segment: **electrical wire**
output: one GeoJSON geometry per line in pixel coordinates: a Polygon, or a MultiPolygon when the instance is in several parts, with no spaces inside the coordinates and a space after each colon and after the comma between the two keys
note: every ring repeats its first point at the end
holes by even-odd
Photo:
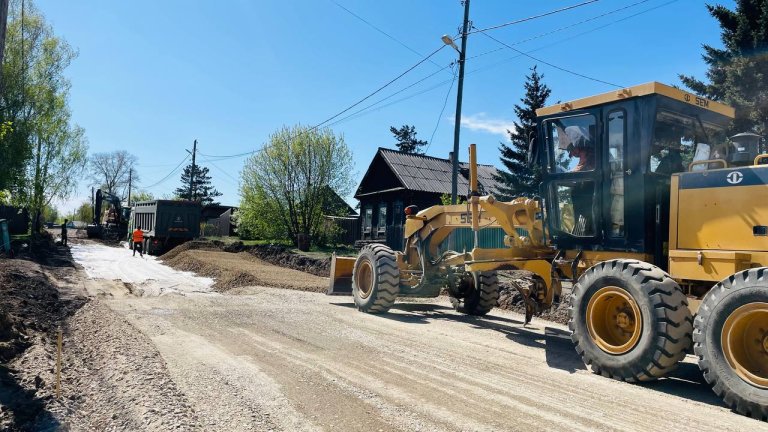
{"type": "MultiPolygon", "coordinates": [[[[383,35],[397,43],[411,52],[419,56],[423,56],[423,54],[417,51],[398,39],[375,25],[357,14],[334,0],[328,0],[332,3],[354,17],[372,28],[383,35]]],[[[438,67],[442,68],[441,66],[432,60],[428,60],[433,64],[438,67]]]]}
{"type": "Polygon", "coordinates": [[[231,179],[237,184],[239,184],[239,181],[227,172],[222,168],[220,167],[211,160],[206,158],[203,158],[203,162],[209,163],[214,167],[222,174],[223,174],[231,179]]]}
{"type": "Polygon", "coordinates": [[[533,56],[529,54],[517,49],[494,37],[488,34],[484,31],[482,31],[481,34],[514,51],[533,60],[546,65],[573,75],[581,77],[586,79],[620,88],[625,87],[624,86],[609,82],[583,74],[574,71],[554,64],[533,56]]]}
{"type": "Polygon", "coordinates": [[[177,171],[182,165],[190,156],[188,153],[181,162],[167,175],[157,182],[152,184],[148,186],[143,186],[144,189],[148,189],[156,186],[164,182],[177,172],[177,171]]]}
{"type": "Polygon", "coordinates": [[[442,118],[444,112],[447,105],[448,100],[453,88],[457,75],[457,71],[454,69],[453,78],[451,81],[451,85],[450,85],[445,97],[443,105],[432,133],[428,144],[424,152],[425,154],[429,149],[433,141],[436,132],[438,128],[442,118]]]}
{"type": "Polygon", "coordinates": [[[590,0],[581,3],[554,10],[540,14],[517,20],[481,29],[476,29],[467,33],[468,34],[473,34],[479,32],[483,32],[496,29],[518,24],[551,15],[570,10],[590,4],[598,2],[600,0],[590,0]]]}
{"type": "MultiPolygon", "coordinates": [[[[576,38],[608,27],[679,1],[680,0],[672,0],[653,7],[649,8],[606,24],[588,30],[531,50],[527,51],[528,54],[548,48],[571,40],[576,38]]],[[[451,83],[451,80],[445,80],[435,85],[414,93],[385,105],[367,110],[361,110],[351,115],[331,124],[330,127],[347,119],[355,119],[379,110],[413,98],[451,83]]],[[[473,74],[486,71],[524,56],[524,54],[518,54],[495,63],[472,70],[466,72],[466,75],[473,75],[473,74]]],[[[493,52],[506,49],[506,47],[503,47],[475,56],[476,57],[493,52]]],[[[470,56],[467,60],[474,58],[470,56]]]]}

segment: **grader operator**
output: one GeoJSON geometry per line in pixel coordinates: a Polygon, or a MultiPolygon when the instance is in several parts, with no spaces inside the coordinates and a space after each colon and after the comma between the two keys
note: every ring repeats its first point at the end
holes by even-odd
{"type": "Polygon", "coordinates": [[[543,108],[537,111],[537,138],[531,142],[530,159],[543,173],[539,198],[501,202],[478,193],[475,145],[470,146],[470,188],[467,205],[435,206],[420,211],[408,206],[404,250],[395,252],[382,243],[365,246],[356,259],[334,258],[329,293],[351,291],[359,311],[385,313],[399,297],[430,297],[446,288],[457,311],[483,316],[495,306],[499,295],[496,270],[525,269],[535,274],[532,285],[519,288],[528,306],[526,319],[560,301],[569,301],[570,327],[576,351],[595,373],[631,382],[657,379],[672,371],[688,352],[694,352],[705,379],[735,412],[768,421],[768,168],[768,157],[757,135],[740,134],[727,140],[725,132],[735,114],[732,108],[659,83],[650,83],[543,108]],[[505,230],[505,249],[478,248],[477,230],[492,226],[505,230]],[[451,250],[452,231],[471,228],[476,234],[472,250],[451,250]],[[562,282],[573,284],[569,299],[560,299],[562,282]]]}

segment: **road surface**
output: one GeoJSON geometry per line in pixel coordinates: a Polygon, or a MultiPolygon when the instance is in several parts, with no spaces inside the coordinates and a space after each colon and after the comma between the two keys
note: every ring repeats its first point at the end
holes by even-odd
{"type": "MultiPolygon", "coordinates": [[[[105,303],[150,339],[166,363],[171,378],[191,403],[204,430],[456,430],[587,431],[598,430],[751,431],[768,430],[768,425],[730,412],[701,380],[698,369],[690,357],[672,377],[652,384],[634,385],[603,378],[587,371],[572,347],[564,326],[536,320],[524,328],[521,316],[500,310],[480,319],[456,314],[445,299],[416,303],[398,303],[390,313],[378,316],[359,313],[350,298],[264,287],[250,287],[231,291],[229,295],[171,292],[157,297],[109,296],[105,303]]],[[[93,285],[112,286],[105,281],[92,281],[93,285]]]]}

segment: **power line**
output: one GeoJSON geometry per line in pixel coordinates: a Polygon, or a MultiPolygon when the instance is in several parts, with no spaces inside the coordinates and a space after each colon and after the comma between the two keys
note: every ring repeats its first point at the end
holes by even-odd
{"type": "Polygon", "coordinates": [[[492,36],[488,34],[484,31],[480,32],[487,37],[508,48],[518,53],[531,59],[549,66],[554,68],[586,79],[620,88],[625,87],[625,86],[620,85],[609,82],[573,71],[538,58],[531,55],[515,48],[492,36]]]}
{"type": "MultiPolygon", "coordinates": [[[[357,14],[334,0],[328,0],[346,12],[359,20],[385,36],[390,39],[397,43],[411,52],[419,56],[423,56],[423,54],[417,51],[398,39],[375,25],[357,14]]],[[[438,67],[442,68],[440,65],[431,60],[428,61],[438,67]]]]}
{"type": "MultiPolygon", "coordinates": [[[[441,44],[442,45],[397,76],[367,95],[346,108],[323,121],[310,128],[306,131],[301,131],[294,136],[287,139],[290,140],[295,138],[304,133],[307,133],[315,130],[330,122],[336,118],[352,109],[377,94],[397,81],[401,78],[415,69],[443,49],[447,45],[441,44]]],[[[208,155],[209,157],[226,159],[240,157],[252,154],[259,150],[255,150],[232,155],[208,155]]]]}
{"type": "Polygon", "coordinates": [[[454,71],[453,78],[450,85],[448,90],[441,110],[431,136],[428,144],[424,152],[425,154],[429,149],[433,141],[434,136],[438,128],[442,118],[444,112],[456,78],[456,71],[454,71]]]}
{"type": "MultiPolygon", "coordinates": [[[[205,158],[204,157],[203,162],[209,163],[220,171],[221,174],[223,174],[231,179],[237,183],[235,184],[239,184],[239,181],[220,167],[214,163],[215,162],[209,159],[205,158]]],[[[202,153],[201,156],[203,156],[202,153]]]]}
{"type": "Polygon", "coordinates": [[[521,23],[544,17],[580,7],[599,1],[600,0],[590,0],[581,3],[554,10],[537,15],[501,24],[489,27],[482,29],[477,29],[468,33],[471,34],[479,32],[483,32],[521,23]]]}
{"type": "Polygon", "coordinates": [[[441,46],[399,75],[386,83],[366,96],[356,102],[343,110],[313,127],[312,129],[316,129],[343,114],[386,88],[429,59],[446,46],[445,44],[441,44],[441,46]]]}
{"type": "Polygon", "coordinates": [[[148,189],[158,185],[164,182],[170,178],[170,177],[176,173],[176,172],[189,157],[191,155],[187,154],[181,162],[167,175],[157,182],[153,184],[148,186],[144,186],[144,189],[148,189]]]}

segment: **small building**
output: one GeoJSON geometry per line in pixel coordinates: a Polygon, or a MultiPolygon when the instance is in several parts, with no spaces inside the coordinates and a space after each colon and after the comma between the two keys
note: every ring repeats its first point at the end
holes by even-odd
{"type": "MultiPolygon", "coordinates": [[[[355,194],[355,198],[360,201],[361,223],[360,241],[365,242],[378,242],[385,243],[394,249],[402,249],[405,217],[404,208],[415,204],[420,210],[435,205],[441,204],[441,195],[451,195],[452,160],[402,152],[385,148],[379,148],[367,170],[355,194]]],[[[497,172],[496,167],[489,165],[478,165],[478,180],[481,193],[494,193],[498,184],[494,177],[497,172]]],[[[458,196],[466,197],[469,187],[469,164],[459,162],[458,196]]]]}

